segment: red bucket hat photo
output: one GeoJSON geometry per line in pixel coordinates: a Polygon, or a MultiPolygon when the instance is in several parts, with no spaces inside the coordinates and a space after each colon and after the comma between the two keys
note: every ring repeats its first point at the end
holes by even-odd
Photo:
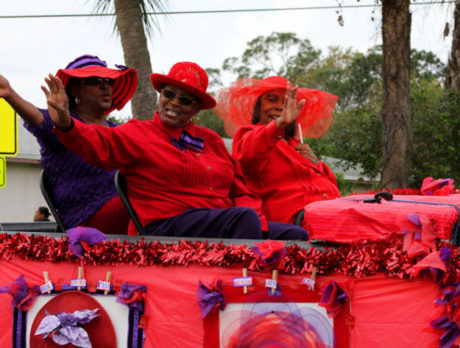
{"type": "MultiPolygon", "coordinates": [[[[73,313],[77,311],[98,309],[98,316],[82,326],[88,334],[89,339],[93,347],[116,348],[117,342],[115,330],[109,315],[98,301],[90,295],[81,291],[72,290],[63,292],[55,296],[42,307],[38,312],[32,323],[30,334],[30,347],[38,348],[53,347],[64,347],[54,342],[50,334],[45,340],[41,335],[36,335],[35,333],[45,316],[50,315],[54,315],[57,313],[73,313]]],[[[70,342],[67,346],[73,346],[70,342]]]]}
{"type": "Polygon", "coordinates": [[[156,91],[160,92],[165,84],[173,85],[183,89],[192,94],[201,100],[203,104],[202,109],[210,109],[215,107],[216,103],[215,99],[211,95],[206,92],[208,85],[208,76],[205,70],[201,68],[198,64],[191,62],[181,62],[174,64],[167,75],[159,74],[155,73],[151,74],[151,81],[156,91]]]}
{"type": "Polygon", "coordinates": [[[83,55],[68,64],[65,69],[59,69],[55,75],[60,78],[64,85],[65,88],[72,77],[77,78],[95,77],[108,78],[115,80],[115,82],[112,88],[112,108],[105,113],[106,115],[116,109],[121,110],[132,97],[136,89],[138,80],[136,71],[132,68],[121,65],[114,65],[119,69],[112,69],[107,67],[107,62],[100,60],[97,56],[87,55],[83,55]]]}
{"type": "MultiPolygon", "coordinates": [[[[231,84],[230,87],[218,90],[216,94],[217,105],[214,110],[217,116],[225,121],[225,130],[229,136],[233,136],[239,126],[250,125],[254,108],[259,97],[270,90],[281,89],[286,89],[288,82],[286,78],[279,76],[273,76],[261,80],[253,78],[242,78],[231,84]]],[[[306,101],[298,116],[297,123],[301,125],[303,136],[314,138],[321,137],[329,128],[333,119],[333,112],[339,97],[320,90],[302,88],[298,88],[297,93],[297,102],[303,99],[306,101]]]]}

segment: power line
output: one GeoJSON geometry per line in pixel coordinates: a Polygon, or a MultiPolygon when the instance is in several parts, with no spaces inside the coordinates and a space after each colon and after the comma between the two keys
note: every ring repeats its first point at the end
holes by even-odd
{"type": "MultiPolygon", "coordinates": [[[[381,4],[360,4],[362,5],[324,6],[301,7],[285,8],[273,8],[251,9],[239,9],[217,10],[180,11],[160,12],[148,12],[147,15],[173,15],[196,14],[211,14],[234,13],[261,12],[286,11],[318,10],[328,10],[332,9],[334,10],[341,9],[358,8],[381,7],[381,4]]],[[[0,19],[19,19],[42,18],[57,18],[80,17],[113,17],[117,15],[114,12],[109,14],[58,14],[36,15],[10,15],[0,16],[0,19]]],[[[411,5],[421,5],[444,4],[455,3],[457,0],[445,0],[447,1],[423,2],[419,2],[411,3],[411,5]]]]}

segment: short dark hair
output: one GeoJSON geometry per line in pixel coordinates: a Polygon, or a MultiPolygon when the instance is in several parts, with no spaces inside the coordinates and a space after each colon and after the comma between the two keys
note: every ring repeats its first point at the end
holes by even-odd
{"type": "Polygon", "coordinates": [[[48,208],[43,206],[40,206],[38,209],[40,214],[44,215],[47,218],[52,214],[50,213],[48,208]]]}
{"type": "MultiPolygon", "coordinates": [[[[261,96],[260,96],[257,101],[254,108],[251,120],[252,124],[256,124],[260,122],[260,112],[261,96]]],[[[296,132],[295,121],[294,121],[288,125],[284,130],[284,134],[285,136],[293,138],[295,136],[296,132]]]]}
{"type": "Polygon", "coordinates": [[[75,96],[73,96],[70,92],[70,90],[71,86],[76,85],[77,85],[80,78],[72,77],[71,77],[65,89],[67,96],[69,100],[69,110],[72,111],[76,108],[77,105],[75,100],[75,96]]]}

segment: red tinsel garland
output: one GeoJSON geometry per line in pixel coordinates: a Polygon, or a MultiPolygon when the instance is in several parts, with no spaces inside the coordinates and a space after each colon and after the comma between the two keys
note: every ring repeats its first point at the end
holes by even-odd
{"type": "MultiPolygon", "coordinates": [[[[98,243],[83,252],[82,261],[72,254],[67,245],[67,237],[55,238],[39,235],[15,234],[0,234],[0,255],[3,259],[10,260],[16,257],[27,260],[47,262],[64,262],[83,263],[93,265],[116,265],[125,264],[139,266],[161,265],[166,266],[185,266],[192,265],[227,267],[246,267],[253,271],[262,271],[259,266],[251,248],[245,245],[225,245],[221,243],[212,243],[197,241],[180,241],[176,243],[163,244],[157,241],[148,242],[144,240],[134,242],[106,241],[98,243]]],[[[330,274],[338,272],[343,273],[348,276],[359,277],[371,276],[377,273],[383,273],[391,277],[402,279],[409,279],[413,277],[411,268],[419,259],[409,258],[402,248],[402,240],[397,238],[391,238],[383,241],[366,241],[323,250],[316,248],[305,249],[294,245],[286,248],[285,267],[281,271],[290,274],[311,273],[315,265],[318,269],[318,274],[330,274]]],[[[447,246],[451,249],[452,255],[448,267],[448,277],[455,280],[460,273],[460,258],[457,248],[446,242],[437,247],[447,246]]]]}

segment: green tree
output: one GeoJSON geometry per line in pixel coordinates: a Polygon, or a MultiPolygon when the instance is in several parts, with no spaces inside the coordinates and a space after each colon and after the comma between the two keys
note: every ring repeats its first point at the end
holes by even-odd
{"type": "MultiPolygon", "coordinates": [[[[425,176],[454,177],[454,171],[447,168],[455,168],[451,159],[452,149],[458,150],[454,134],[458,133],[458,118],[455,112],[458,100],[453,97],[454,92],[445,96],[445,91],[440,85],[441,76],[444,66],[438,57],[429,52],[411,50],[411,96],[412,104],[411,121],[413,125],[414,139],[414,152],[409,161],[412,169],[409,173],[409,185],[418,187],[425,176]],[[441,140],[443,145],[437,150],[426,144],[438,144],[441,140]],[[446,152],[450,155],[441,155],[437,152],[446,152]]],[[[358,105],[351,105],[336,112],[334,121],[328,132],[322,137],[318,139],[308,139],[315,152],[345,160],[344,165],[350,167],[361,165],[366,175],[374,179],[381,171],[382,124],[380,120],[382,86],[378,77],[381,67],[378,63],[382,58],[378,47],[365,55],[355,55],[346,68],[344,75],[352,78],[343,79],[342,83],[360,95],[366,95],[358,105]],[[375,76],[373,84],[368,84],[367,73],[360,75],[359,71],[374,71],[375,76]]],[[[351,99],[360,97],[352,95],[351,99]]]]}
{"type": "Polygon", "coordinates": [[[435,79],[431,81],[423,81],[412,88],[412,118],[414,137],[414,152],[411,160],[412,168],[410,179],[410,184],[419,188],[425,177],[430,176],[437,178],[453,178],[456,183],[460,182],[460,164],[457,157],[460,152],[460,143],[457,138],[460,133],[460,118],[458,117],[460,108],[460,93],[443,89],[435,79]]]}
{"type": "Polygon", "coordinates": [[[133,118],[143,120],[151,119],[153,115],[157,98],[150,82],[150,76],[152,72],[150,57],[147,45],[147,39],[156,23],[148,13],[152,12],[165,11],[165,1],[155,0],[96,0],[95,11],[98,13],[107,13],[112,11],[112,4],[114,8],[116,16],[115,27],[120,37],[124,55],[125,64],[136,69],[138,76],[138,85],[136,92],[131,100],[133,118]]]}
{"type": "Polygon", "coordinates": [[[224,121],[217,117],[212,109],[208,109],[210,110],[201,110],[198,114],[194,119],[194,123],[201,126],[212,129],[213,130],[219,134],[222,138],[228,137],[225,132],[224,129],[224,121]]]}
{"type": "Polygon", "coordinates": [[[282,33],[274,32],[267,36],[259,36],[247,43],[247,48],[244,52],[241,58],[232,57],[225,59],[222,68],[224,70],[236,74],[238,78],[246,77],[263,78],[273,75],[279,75],[288,78],[292,83],[297,84],[298,77],[302,76],[318,62],[322,51],[314,49],[308,39],[300,39],[293,33],[282,33]]]}
{"type": "MultiPolygon", "coordinates": [[[[364,169],[364,175],[375,179],[382,173],[383,163],[382,156],[384,125],[381,118],[383,104],[384,87],[382,82],[384,54],[380,45],[364,53],[338,47],[329,47],[327,57],[319,57],[306,69],[296,77],[297,84],[304,87],[321,89],[339,96],[339,105],[336,109],[334,122],[328,132],[320,139],[308,139],[309,143],[318,154],[342,159],[345,166],[352,167],[359,165],[364,169]]],[[[414,154],[408,159],[408,185],[419,187],[423,178],[427,176],[455,177],[455,166],[451,162],[452,151],[458,151],[454,134],[458,131],[458,101],[451,94],[441,97],[443,90],[440,83],[445,66],[432,52],[409,50],[410,61],[407,65],[411,77],[409,90],[413,108],[408,122],[412,124],[414,135],[413,142],[414,154]],[[442,140],[446,145],[443,156],[425,144],[435,144],[442,140]],[[434,121],[429,131],[425,131],[427,122],[432,117],[434,121]],[[430,163],[437,163],[438,170],[432,170],[430,163]],[[441,163],[434,160],[436,156],[440,158],[441,163]]],[[[255,73],[260,65],[260,60],[268,57],[256,55],[251,58],[247,55],[245,62],[252,62],[257,67],[247,64],[244,68],[255,73]]],[[[232,72],[238,73],[244,65],[234,65],[232,72]]],[[[213,117],[211,112],[202,120],[213,127],[206,117],[213,117]]],[[[297,52],[286,45],[285,52],[297,52]]],[[[275,63],[271,62],[277,72],[282,71],[275,63]]],[[[260,36],[258,42],[265,42],[260,36]]],[[[243,59],[232,58],[237,62],[243,59]]]]}
{"type": "Polygon", "coordinates": [[[381,79],[381,66],[382,56],[377,52],[377,48],[370,50],[367,55],[347,49],[345,50],[338,47],[330,47],[328,55],[305,74],[305,76],[298,77],[299,85],[326,91],[335,95],[339,96],[337,111],[344,111],[358,106],[376,94],[376,87],[381,79]]]}

